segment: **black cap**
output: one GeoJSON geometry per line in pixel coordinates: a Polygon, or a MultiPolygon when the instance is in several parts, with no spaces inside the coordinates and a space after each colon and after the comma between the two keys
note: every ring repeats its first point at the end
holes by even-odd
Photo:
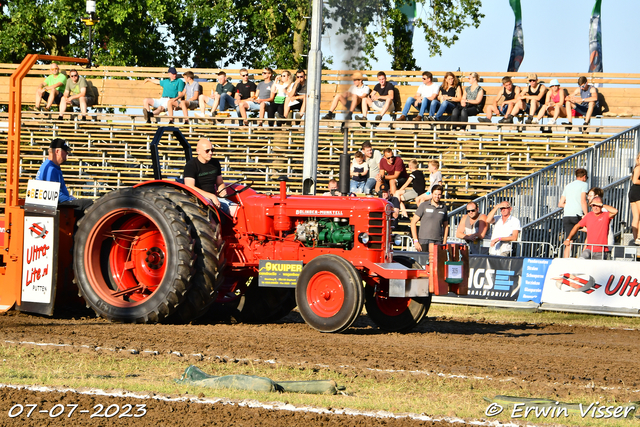
{"type": "Polygon", "coordinates": [[[177,74],[177,71],[175,67],[169,67],[167,72],[171,74],[177,74]]]}
{"type": "Polygon", "coordinates": [[[66,152],[70,152],[72,150],[71,149],[65,140],[60,138],[55,138],[57,139],[52,140],[49,147],[53,149],[60,148],[66,151],[66,152]]]}

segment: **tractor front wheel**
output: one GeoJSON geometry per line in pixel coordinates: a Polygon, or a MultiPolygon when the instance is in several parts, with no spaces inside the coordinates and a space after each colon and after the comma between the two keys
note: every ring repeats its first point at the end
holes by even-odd
{"type": "Polygon", "coordinates": [[[298,278],[296,289],[296,300],[300,313],[307,324],[320,332],[341,332],[350,327],[362,310],[364,297],[362,280],[360,275],[353,265],[341,257],[327,254],[319,256],[310,261],[303,269],[298,278]]]}

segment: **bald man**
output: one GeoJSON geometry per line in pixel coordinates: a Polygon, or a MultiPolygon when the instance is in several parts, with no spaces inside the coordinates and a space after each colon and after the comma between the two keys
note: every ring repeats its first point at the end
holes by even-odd
{"type": "Polygon", "coordinates": [[[222,173],[220,162],[216,159],[212,159],[212,145],[208,138],[202,138],[198,141],[196,150],[197,156],[186,163],[184,170],[184,182],[186,186],[192,188],[205,197],[211,200],[214,205],[229,214],[228,202],[226,200],[220,201],[226,194],[218,194],[225,186],[221,173],[222,173]]]}

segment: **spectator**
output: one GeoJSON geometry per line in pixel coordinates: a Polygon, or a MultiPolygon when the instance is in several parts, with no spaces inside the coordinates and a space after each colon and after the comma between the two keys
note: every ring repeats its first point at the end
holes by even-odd
{"type": "Polygon", "coordinates": [[[144,83],[150,82],[154,84],[159,85],[163,88],[162,96],[159,99],[145,98],[143,102],[143,112],[146,123],[150,123],[152,117],[168,110],[168,105],[179,99],[179,94],[183,91],[185,84],[184,80],[181,79],[177,79],[177,70],[173,67],[169,67],[167,72],[168,78],[160,80],[152,78],[145,78],[144,83]]]}
{"type": "MultiPolygon", "coordinates": [[[[600,197],[602,200],[604,197],[604,192],[601,188],[597,187],[592,187],[587,194],[587,198],[588,204],[592,204],[591,203],[595,197],[600,197]]],[[[608,245],[612,246],[615,244],[615,240],[613,232],[613,221],[610,224],[608,235],[608,245]]],[[[608,213],[608,210],[603,206],[602,212],[608,213]]],[[[579,231],[587,231],[582,229],[579,231]]]]}
{"type": "Polygon", "coordinates": [[[390,194],[388,186],[385,183],[381,188],[377,196],[390,202],[393,207],[391,226],[392,230],[398,226],[399,218],[399,209],[400,203],[398,198],[394,197],[390,194]]]}
{"type": "Polygon", "coordinates": [[[224,111],[228,108],[235,108],[235,101],[234,96],[236,89],[234,85],[227,80],[226,72],[220,71],[218,74],[218,82],[215,89],[211,91],[211,96],[208,96],[201,94],[198,99],[199,103],[201,116],[204,117],[206,108],[207,105],[211,106],[211,116],[216,116],[216,110],[219,106],[219,111],[224,111]]]}
{"type": "Polygon", "coordinates": [[[489,224],[495,224],[493,229],[489,252],[490,255],[505,256],[511,256],[512,247],[510,242],[517,241],[520,229],[521,231],[520,221],[511,214],[512,207],[509,202],[503,201],[494,207],[487,216],[489,224]],[[499,208],[501,215],[496,215],[499,208]]]}
{"type": "Polygon", "coordinates": [[[194,80],[195,76],[191,70],[184,73],[183,77],[185,81],[185,86],[183,90],[180,94],[180,98],[185,98],[180,100],[179,105],[177,102],[168,104],[168,116],[172,119],[168,122],[173,125],[173,111],[176,106],[182,110],[185,124],[189,124],[189,119],[188,110],[196,110],[199,106],[199,98],[202,92],[202,89],[200,84],[194,80]]]}
{"type": "Polygon", "coordinates": [[[212,204],[226,213],[230,215],[229,202],[222,198],[227,195],[223,191],[225,187],[222,175],[222,170],[220,162],[216,159],[212,158],[213,154],[213,149],[210,140],[206,138],[200,138],[197,144],[196,150],[197,156],[186,163],[184,170],[184,182],[186,186],[192,188],[202,195],[210,200],[212,204]]]}
{"type": "Polygon", "coordinates": [[[379,167],[380,169],[379,173],[380,181],[376,181],[376,191],[379,191],[382,184],[386,182],[389,185],[390,193],[395,195],[397,188],[405,183],[408,177],[407,171],[403,161],[400,156],[394,156],[393,152],[391,148],[386,148],[383,153],[383,157],[380,161],[379,167]]]}
{"type": "Polygon", "coordinates": [[[383,156],[379,150],[374,150],[370,142],[367,141],[362,144],[361,150],[364,154],[366,163],[369,171],[369,177],[366,182],[364,192],[365,194],[369,195],[378,182],[383,183],[379,173],[381,171],[379,166],[383,156]]]}
{"type": "Polygon", "coordinates": [[[630,189],[628,195],[632,213],[632,222],[631,227],[634,240],[636,245],[640,245],[639,231],[640,223],[640,154],[637,154],[635,161],[635,165],[631,177],[630,189]]]}
{"type": "Polygon", "coordinates": [[[341,102],[349,111],[344,120],[351,120],[353,113],[357,109],[362,110],[362,106],[370,92],[369,87],[363,84],[364,78],[360,72],[355,72],[352,76],[353,82],[354,84],[350,87],[348,91],[335,95],[334,97],[328,113],[321,119],[326,120],[331,120],[335,118],[334,112],[341,102]]]}
{"type": "Polygon", "coordinates": [[[301,117],[304,116],[306,108],[306,100],[307,88],[306,75],[304,70],[300,69],[296,73],[296,81],[287,95],[287,100],[285,101],[284,114],[284,118],[289,118],[290,111],[298,111],[301,117]]]}
{"type": "Polygon", "coordinates": [[[84,77],[80,76],[77,70],[74,69],[70,71],[69,77],[66,81],[63,95],[60,101],[60,114],[58,119],[62,120],[68,104],[79,107],[82,115],[81,120],[86,120],[87,106],[93,105],[95,101],[93,97],[87,94],[87,83],[84,77]]]}
{"type": "Polygon", "coordinates": [[[439,86],[433,83],[432,78],[433,78],[432,73],[425,71],[422,74],[423,83],[419,87],[415,97],[409,97],[406,102],[401,116],[396,121],[405,121],[409,113],[411,106],[414,106],[419,112],[417,116],[412,120],[417,121],[422,121],[425,112],[429,111],[429,108],[432,102],[438,95],[439,86]]]}
{"type": "Polygon", "coordinates": [[[520,88],[514,85],[509,75],[502,78],[502,84],[503,86],[494,99],[492,104],[487,109],[485,118],[479,118],[478,121],[484,123],[490,123],[493,114],[505,116],[497,123],[513,123],[513,117],[512,112],[516,104],[519,103],[520,88]]]}
{"type": "Polygon", "coordinates": [[[350,193],[365,193],[365,187],[369,174],[367,163],[365,161],[365,156],[361,151],[357,151],[354,156],[351,166],[350,171],[351,180],[350,178],[350,193]]]}
{"type": "Polygon", "coordinates": [[[482,241],[485,237],[488,228],[486,215],[480,213],[477,203],[473,202],[469,202],[466,206],[466,214],[462,216],[462,217],[456,231],[456,237],[465,240],[469,248],[469,254],[474,255],[478,255],[482,253],[482,241]]]}
{"type": "MultiPolygon", "coordinates": [[[[483,111],[485,100],[485,93],[483,88],[478,85],[479,77],[478,73],[472,72],[468,77],[470,85],[469,87],[465,88],[465,93],[461,100],[459,105],[454,108],[450,119],[454,122],[462,121],[463,122],[468,122],[468,117],[475,116],[483,111]]],[[[466,126],[462,126],[463,130],[466,126]]]]}
{"type": "Polygon", "coordinates": [[[528,119],[523,119],[523,123],[528,124],[533,123],[533,119],[536,115],[544,103],[547,90],[545,86],[539,83],[536,73],[530,73],[527,78],[529,82],[526,91],[521,91],[519,97],[517,97],[515,106],[512,112],[512,116],[517,116],[520,111],[529,112],[528,119]]]}
{"type": "Polygon", "coordinates": [[[443,185],[443,181],[441,172],[439,170],[440,162],[433,160],[428,162],[428,170],[430,174],[430,181],[429,188],[424,194],[420,195],[416,198],[416,204],[419,205],[423,202],[431,199],[433,190],[437,185],[443,185]]]}
{"type": "Polygon", "coordinates": [[[35,104],[36,109],[40,109],[40,104],[43,99],[46,103],[44,110],[49,111],[54,103],[59,105],[63,95],[67,78],[65,74],[60,72],[59,65],[53,61],[50,66],[51,74],[45,78],[43,83],[41,83],[39,89],[36,91],[35,104]]]}
{"type": "Polygon", "coordinates": [[[391,113],[395,110],[394,101],[394,85],[386,80],[386,74],[381,70],[377,75],[378,81],[379,83],[375,85],[373,90],[368,97],[363,99],[362,106],[362,110],[363,116],[359,118],[357,116],[355,120],[366,120],[369,107],[374,111],[379,113],[375,118],[376,121],[380,121],[386,113],[391,113]]]}
{"type": "Polygon", "coordinates": [[[583,131],[586,131],[588,125],[589,125],[592,114],[596,115],[601,114],[600,105],[598,98],[598,91],[593,85],[589,85],[586,76],[581,76],[578,80],[578,88],[569,96],[567,98],[571,105],[574,117],[584,116],[584,124],[583,131]]]}
{"type": "Polygon", "coordinates": [[[580,257],[586,259],[608,259],[609,248],[608,246],[608,235],[611,219],[619,212],[613,207],[608,205],[604,205],[601,198],[596,196],[592,200],[591,205],[592,211],[585,215],[574,227],[564,242],[565,246],[570,246],[573,237],[581,227],[586,227],[587,231],[586,246],[580,257]],[[602,210],[606,207],[607,213],[602,210]]]}
{"type": "Polygon", "coordinates": [[[341,196],[341,194],[339,190],[339,185],[337,180],[335,179],[330,179],[329,183],[328,184],[328,191],[324,193],[323,192],[323,196],[341,196]]]}
{"type": "Polygon", "coordinates": [[[65,206],[74,208],[77,213],[76,218],[81,217],[83,213],[94,201],[87,199],[77,199],[70,195],[65,183],[61,168],[61,165],[66,162],[68,154],[72,150],[64,139],[57,138],[51,141],[48,152],[48,156],[39,169],[35,179],[38,180],[53,182],[59,182],[60,186],[58,202],[58,206],[65,206]]]}
{"type": "Polygon", "coordinates": [[[568,118],[569,122],[566,126],[570,129],[572,126],[572,122],[570,102],[565,98],[565,90],[560,88],[559,80],[553,79],[550,83],[550,90],[547,91],[546,96],[546,101],[539,111],[537,116],[533,119],[532,123],[536,124],[540,123],[545,114],[552,117],[548,124],[552,125],[556,123],[558,117],[564,117],[568,118]]]}
{"type": "Polygon", "coordinates": [[[444,114],[451,113],[460,101],[462,97],[462,90],[457,79],[452,72],[447,72],[445,75],[443,84],[440,86],[437,98],[432,101],[430,107],[430,113],[427,119],[431,121],[441,121],[444,114]]]}
{"type": "MultiPolygon", "coordinates": [[[[586,182],[588,178],[587,171],[579,167],[575,172],[576,179],[566,186],[557,207],[564,208],[563,219],[563,226],[565,238],[569,235],[574,227],[588,211],[587,199],[587,195],[589,187],[586,182]]],[[[570,257],[571,245],[565,245],[564,258],[570,257]]]]}
{"type": "Polygon", "coordinates": [[[425,178],[423,172],[417,169],[419,165],[416,159],[412,159],[408,164],[409,168],[409,174],[408,178],[401,188],[394,193],[394,197],[398,198],[400,202],[400,209],[401,213],[404,217],[408,217],[408,216],[404,202],[413,200],[425,193],[426,189],[425,178]]]}
{"type": "Polygon", "coordinates": [[[236,85],[235,104],[236,111],[242,119],[240,124],[247,126],[248,124],[246,110],[251,110],[251,103],[255,98],[257,87],[255,83],[249,80],[249,74],[246,68],[240,69],[241,82],[236,85]]]}
{"type": "Polygon", "coordinates": [[[442,186],[437,186],[433,188],[432,198],[428,203],[424,203],[419,206],[411,220],[411,229],[414,245],[417,251],[422,251],[429,252],[429,243],[440,244],[445,244],[448,236],[449,227],[448,218],[448,211],[446,206],[441,200],[443,190],[442,186]],[[417,224],[420,220],[420,231],[418,235],[417,224]]]}
{"type": "Polygon", "coordinates": [[[271,92],[273,81],[272,82],[273,70],[269,67],[265,67],[262,73],[264,80],[257,85],[257,91],[254,97],[244,103],[240,103],[239,110],[240,108],[240,113],[244,120],[243,125],[248,126],[246,110],[255,111],[259,111],[258,116],[258,126],[262,126],[262,118],[264,117],[271,100],[273,99],[271,92]]]}
{"type": "Polygon", "coordinates": [[[285,118],[284,113],[286,99],[289,92],[295,87],[295,83],[290,72],[286,70],[275,78],[272,93],[273,99],[269,106],[268,113],[269,117],[275,117],[279,119],[285,118]]]}

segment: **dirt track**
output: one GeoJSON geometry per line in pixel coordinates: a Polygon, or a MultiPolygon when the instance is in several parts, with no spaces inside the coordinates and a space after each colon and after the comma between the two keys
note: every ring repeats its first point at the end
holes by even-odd
{"type": "MultiPolygon", "coordinates": [[[[640,352],[640,331],[548,325],[471,323],[439,318],[423,322],[415,332],[406,335],[381,333],[363,316],[344,334],[321,334],[311,329],[293,312],[283,323],[264,325],[116,325],[93,318],[73,319],[36,317],[14,312],[0,317],[0,341],[28,341],[113,348],[131,350],[177,351],[185,355],[196,354],[276,361],[284,365],[317,364],[327,365],[336,371],[373,377],[384,377],[384,370],[418,370],[427,372],[491,378],[495,380],[510,379],[514,383],[525,382],[532,394],[570,400],[572,391],[585,388],[606,389],[607,397],[622,401],[639,401],[640,378],[634,360],[640,352]]],[[[342,425],[418,425],[417,420],[377,420],[369,418],[295,413],[214,405],[200,411],[191,425],[201,425],[219,420],[224,425],[342,425]]],[[[197,411],[193,404],[156,402],[149,405],[166,405],[149,412],[163,415],[140,418],[136,425],[180,425],[186,412],[197,411]]],[[[63,401],[65,397],[12,390],[0,389],[0,397],[5,404],[22,400],[32,402],[36,399],[45,399],[50,402],[63,401]]],[[[0,424],[8,424],[7,409],[3,407],[0,416],[0,424]]],[[[87,416],[86,424],[78,417],[76,425],[91,425],[87,416]]],[[[94,397],[85,396],[87,407],[94,397]]],[[[44,425],[41,420],[30,425],[44,425]]]]}

